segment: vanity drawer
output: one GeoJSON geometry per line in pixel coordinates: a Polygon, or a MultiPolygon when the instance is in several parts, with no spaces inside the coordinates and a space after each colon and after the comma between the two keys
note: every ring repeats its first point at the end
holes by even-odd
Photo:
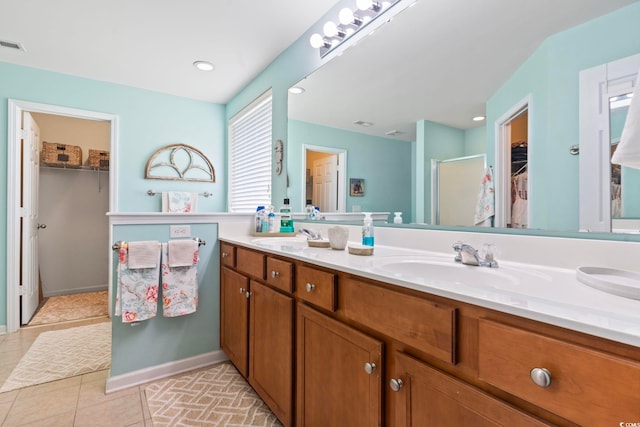
{"type": "Polygon", "coordinates": [[[265,263],[266,255],[244,248],[238,247],[236,250],[236,266],[237,270],[254,277],[262,280],[264,279],[265,263]]]}
{"type": "Polygon", "coordinates": [[[235,247],[229,244],[225,243],[221,243],[220,248],[220,252],[221,260],[222,264],[230,267],[235,268],[236,251],[235,247]]]}
{"type": "MultiPolygon", "coordinates": [[[[580,425],[619,425],[621,421],[640,421],[640,363],[502,324],[482,318],[479,322],[479,378],[484,381],[580,425]],[[538,385],[531,379],[534,368],[544,368],[550,375],[550,384],[546,387],[538,385]]],[[[537,371],[541,376],[546,379],[545,371],[537,371]]]]}
{"type": "Polygon", "coordinates": [[[335,311],[337,307],[337,279],[336,275],[331,273],[304,266],[299,266],[296,271],[296,291],[299,298],[312,304],[330,311],[335,311]]]}
{"type": "Polygon", "coordinates": [[[266,283],[272,286],[288,293],[293,293],[293,263],[269,257],[267,257],[266,264],[266,283]]]}
{"type": "Polygon", "coordinates": [[[444,305],[425,299],[407,295],[351,278],[341,280],[340,289],[340,309],[347,318],[372,328],[392,338],[446,362],[456,364],[456,311],[454,307],[444,305]]]}

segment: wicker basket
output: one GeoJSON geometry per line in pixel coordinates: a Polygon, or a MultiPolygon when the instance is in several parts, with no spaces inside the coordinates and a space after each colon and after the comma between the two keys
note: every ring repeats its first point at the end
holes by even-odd
{"type": "Polygon", "coordinates": [[[46,165],[55,166],[76,167],[80,167],[82,164],[82,151],[81,147],[72,145],[43,142],[42,157],[42,163],[46,165]]]}
{"type": "Polygon", "coordinates": [[[109,153],[108,151],[89,149],[89,155],[88,160],[89,166],[95,168],[103,170],[109,170],[109,153]]]}

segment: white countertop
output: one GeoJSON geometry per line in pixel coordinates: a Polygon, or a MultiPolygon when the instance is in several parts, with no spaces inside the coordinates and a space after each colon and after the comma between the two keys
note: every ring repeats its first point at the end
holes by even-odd
{"type": "MultiPolygon", "coordinates": [[[[348,273],[500,311],[608,339],[640,347],[640,301],[609,294],[585,285],[577,280],[575,268],[550,267],[503,260],[499,259],[499,269],[461,265],[453,261],[454,253],[412,249],[395,246],[376,245],[373,256],[350,255],[347,250],[341,251],[323,248],[312,248],[280,241],[276,238],[264,238],[257,242],[255,237],[236,232],[226,233],[221,230],[220,238],[229,242],[348,273]],[[439,280],[409,273],[387,271],[380,266],[392,262],[409,262],[427,258],[446,269],[453,268],[457,276],[466,278],[464,283],[457,280],[439,280]],[[485,283],[470,283],[476,273],[485,283]],[[493,276],[497,280],[489,285],[493,276]]],[[[349,244],[358,244],[352,232],[349,244]]]]}

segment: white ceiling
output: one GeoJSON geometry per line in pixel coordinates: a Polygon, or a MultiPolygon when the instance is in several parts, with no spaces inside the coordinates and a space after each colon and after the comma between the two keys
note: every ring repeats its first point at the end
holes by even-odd
{"type": "MultiPolygon", "coordinates": [[[[26,53],[0,47],[0,61],[12,63],[224,104],[336,4],[339,0],[184,0],[179,2],[163,0],[3,0],[0,10],[0,39],[23,43],[26,53]],[[191,64],[196,60],[208,60],[216,66],[212,73],[199,72],[191,64]]],[[[415,120],[426,119],[462,128],[472,127],[469,117],[484,112],[484,102],[548,36],[638,0],[420,0],[416,4],[339,57],[330,62],[304,82],[308,92],[295,100],[290,112],[295,118],[348,129],[356,119],[376,124],[364,131],[380,134],[395,129],[406,132],[397,139],[415,139],[415,120]]]]}
{"type": "Polygon", "coordinates": [[[307,90],[303,95],[290,96],[290,118],[381,136],[392,130],[403,131],[396,139],[415,141],[415,122],[424,119],[463,129],[479,126],[470,118],[485,113],[485,102],[549,36],[637,1],[632,0],[419,0],[414,6],[402,12],[391,21],[298,84],[307,90]],[[369,122],[374,126],[366,128],[352,124],[357,120],[369,122]]]}
{"type": "Polygon", "coordinates": [[[0,9],[0,39],[22,43],[27,52],[20,52],[0,47],[0,61],[18,64],[72,75],[121,84],[217,103],[225,103],[325,14],[339,0],[177,0],[3,0],[0,9]],[[207,73],[197,71],[191,64],[197,60],[211,61],[215,66],[215,71],[207,73]]]}

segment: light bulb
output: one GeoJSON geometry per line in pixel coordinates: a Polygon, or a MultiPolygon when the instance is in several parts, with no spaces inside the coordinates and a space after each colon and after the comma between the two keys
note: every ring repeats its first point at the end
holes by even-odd
{"type": "Polygon", "coordinates": [[[348,8],[343,8],[339,13],[339,19],[340,23],[344,25],[348,25],[354,22],[354,15],[352,10],[348,8]]]}
{"type": "Polygon", "coordinates": [[[333,37],[338,34],[338,30],[336,25],[333,21],[328,21],[328,22],[324,24],[323,30],[324,34],[328,37],[333,37]]]}
{"type": "Polygon", "coordinates": [[[310,45],[314,48],[318,48],[322,47],[325,43],[322,36],[318,33],[314,33],[310,38],[310,45]]]}
{"type": "Polygon", "coordinates": [[[356,4],[358,8],[359,9],[364,11],[370,9],[373,5],[373,1],[371,0],[356,0],[356,4]]]}

